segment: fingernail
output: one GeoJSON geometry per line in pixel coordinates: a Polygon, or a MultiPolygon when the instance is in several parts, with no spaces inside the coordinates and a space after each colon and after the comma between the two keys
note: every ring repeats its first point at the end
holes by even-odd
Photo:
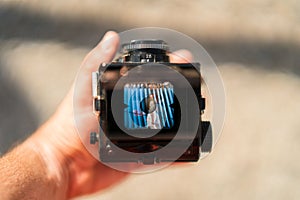
{"type": "Polygon", "coordinates": [[[111,46],[112,48],[113,35],[109,32],[107,32],[104,36],[102,40],[103,41],[102,46],[102,50],[105,52],[107,52],[111,50],[112,49],[111,46]]]}

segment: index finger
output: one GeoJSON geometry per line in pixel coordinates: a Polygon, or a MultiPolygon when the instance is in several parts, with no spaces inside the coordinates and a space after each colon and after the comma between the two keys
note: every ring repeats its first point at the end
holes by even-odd
{"type": "Polygon", "coordinates": [[[169,54],[170,58],[170,62],[173,63],[189,63],[193,61],[193,56],[191,52],[185,49],[180,49],[182,50],[178,50],[173,52],[169,54]]]}

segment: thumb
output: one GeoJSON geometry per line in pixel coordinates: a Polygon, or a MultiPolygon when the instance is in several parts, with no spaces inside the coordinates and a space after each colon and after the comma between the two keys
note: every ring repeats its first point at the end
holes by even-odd
{"type": "Polygon", "coordinates": [[[106,62],[110,62],[114,57],[116,52],[117,52],[119,45],[119,37],[117,33],[113,31],[108,31],[103,37],[101,41],[89,52],[83,61],[81,66],[82,70],[86,71],[87,72],[91,72],[96,71],[101,63],[106,62]]]}
{"type": "Polygon", "coordinates": [[[97,46],[89,52],[83,61],[80,68],[76,79],[74,91],[74,102],[72,102],[81,108],[83,108],[82,106],[90,105],[92,101],[92,93],[91,82],[92,72],[97,71],[100,64],[103,63],[107,63],[111,61],[114,57],[118,49],[119,45],[119,37],[117,33],[112,31],[108,31],[104,36],[97,46]]]}

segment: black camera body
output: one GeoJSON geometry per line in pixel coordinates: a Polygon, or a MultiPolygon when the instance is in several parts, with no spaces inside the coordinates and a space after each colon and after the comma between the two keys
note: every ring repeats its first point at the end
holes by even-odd
{"type": "Polygon", "coordinates": [[[116,60],[108,64],[102,63],[97,72],[92,73],[93,85],[93,105],[94,111],[98,117],[100,129],[100,133],[92,132],[90,136],[90,143],[93,144],[99,143],[99,157],[102,162],[134,162],[146,164],[151,164],[163,162],[171,162],[175,161],[179,162],[198,161],[201,152],[210,152],[212,147],[212,134],[210,122],[206,121],[202,121],[201,116],[205,109],[205,99],[201,94],[201,74],[196,68],[200,68],[200,63],[170,63],[168,46],[163,40],[135,40],[122,45],[123,54],[116,60]],[[186,89],[188,84],[190,90],[186,89]],[[183,79],[187,81],[183,84],[183,79]],[[178,137],[179,130],[181,133],[178,137]]]}

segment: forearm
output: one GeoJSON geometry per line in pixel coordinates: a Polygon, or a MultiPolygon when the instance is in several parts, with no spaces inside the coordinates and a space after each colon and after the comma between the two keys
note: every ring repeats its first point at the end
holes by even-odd
{"type": "MultiPolygon", "coordinates": [[[[30,138],[32,139],[26,141],[22,144],[18,146],[0,159],[0,189],[1,199],[5,200],[18,199],[63,199],[63,197],[66,193],[67,188],[66,181],[62,179],[63,171],[61,171],[61,174],[57,174],[57,169],[53,169],[55,172],[52,172],[52,168],[56,166],[49,166],[50,162],[46,162],[43,154],[47,154],[47,152],[34,142],[33,143],[34,139],[30,138]]],[[[49,155],[47,159],[51,159],[49,155]]]]}

